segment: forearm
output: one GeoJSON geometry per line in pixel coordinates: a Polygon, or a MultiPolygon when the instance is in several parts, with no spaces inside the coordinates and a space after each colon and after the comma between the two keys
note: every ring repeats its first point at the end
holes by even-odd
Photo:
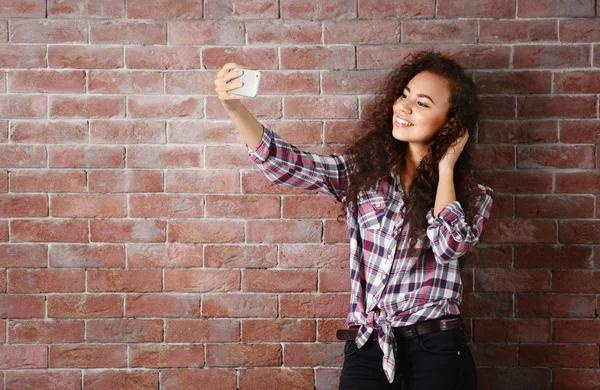
{"type": "Polygon", "coordinates": [[[434,217],[438,218],[437,217],[440,212],[445,206],[454,201],[456,201],[456,196],[454,184],[454,174],[453,169],[443,169],[439,171],[439,178],[435,201],[434,210],[434,217]]]}
{"type": "Polygon", "coordinates": [[[231,100],[222,102],[224,109],[232,120],[235,128],[240,134],[246,143],[252,150],[256,150],[260,142],[263,135],[263,126],[246,108],[239,100],[231,100]]]}

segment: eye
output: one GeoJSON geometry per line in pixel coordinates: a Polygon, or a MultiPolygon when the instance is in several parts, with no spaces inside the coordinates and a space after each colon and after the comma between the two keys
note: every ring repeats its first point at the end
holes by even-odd
{"type": "Polygon", "coordinates": [[[419,101],[416,103],[420,105],[423,107],[429,107],[423,103],[419,101]]]}

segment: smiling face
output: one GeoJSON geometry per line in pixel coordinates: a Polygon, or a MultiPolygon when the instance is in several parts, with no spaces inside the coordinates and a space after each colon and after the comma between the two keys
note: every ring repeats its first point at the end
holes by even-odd
{"type": "Polygon", "coordinates": [[[395,102],[393,106],[393,137],[401,141],[418,144],[428,144],[434,135],[445,123],[448,119],[447,115],[450,105],[450,84],[448,80],[432,72],[424,71],[414,76],[410,81],[401,95],[395,102]]]}

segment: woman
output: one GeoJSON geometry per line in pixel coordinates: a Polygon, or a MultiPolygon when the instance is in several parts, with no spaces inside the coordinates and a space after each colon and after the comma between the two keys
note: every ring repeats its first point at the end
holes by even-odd
{"type": "Polygon", "coordinates": [[[475,389],[477,380],[474,362],[466,342],[459,309],[463,291],[458,259],[479,241],[485,221],[489,218],[494,194],[492,188],[474,182],[469,160],[469,134],[475,131],[479,111],[475,85],[455,61],[438,53],[422,52],[392,72],[385,83],[383,93],[366,119],[370,131],[341,153],[327,156],[302,151],[281,139],[269,126],[263,127],[241,104],[238,97],[226,92],[242,85],[232,80],[242,72],[228,72],[238,64],[227,64],[221,70],[215,82],[220,100],[246,143],[250,157],[273,183],[319,191],[329,195],[342,203],[350,234],[351,254],[350,261],[351,297],[346,325],[350,328],[337,330],[338,339],[346,341],[339,389],[475,389]]]}

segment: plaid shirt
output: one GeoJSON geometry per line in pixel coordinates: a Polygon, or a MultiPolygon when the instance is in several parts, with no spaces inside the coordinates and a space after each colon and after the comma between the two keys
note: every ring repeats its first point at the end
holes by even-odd
{"type": "MultiPolygon", "coordinates": [[[[381,180],[368,191],[362,191],[359,195],[356,213],[347,213],[351,252],[350,259],[351,295],[346,326],[360,325],[355,343],[360,348],[366,343],[375,328],[379,330],[378,342],[384,354],[383,368],[390,384],[395,376],[395,357],[396,345],[392,328],[405,326],[447,315],[457,315],[462,298],[463,287],[457,260],[478,242],[485,222],[489,217],[494,195],[492,188],[478,184],[483,194],[479,199],[477,213],[471,226],[466,223],[463,209],[458,201],[451,202],[442,209],[437,217],[433,216],[433,207],[426,215],[428,226],[425,236],[419,238],[413,247],[408,246],[410,225],[406,224],[398,235],[395,228],[404,224],[405,206],[399,177],[395,176],[393,181],[381,180]]],[[[340,154],[322,155],[305,152],[286,142],[267,125],[256,152],[247,145],[249,156],[270,181],[279,184],[313,190],[329,195],[344,203],[352,156],[340,154]]]]}

